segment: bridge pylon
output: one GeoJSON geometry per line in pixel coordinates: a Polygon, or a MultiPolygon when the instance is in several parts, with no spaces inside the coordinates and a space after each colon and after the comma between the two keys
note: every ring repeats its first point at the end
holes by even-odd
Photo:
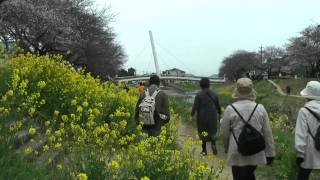
{"type": "Polygon", "coordinates": [[[154,41],[153,37],[152,32],[153,31],[149,30],[149,34],[152,48],[153,55],[155,64],[156,72],[159,77],[161,76],[158,62],[157,57],[156,49],[155,48],[154,41]]]}

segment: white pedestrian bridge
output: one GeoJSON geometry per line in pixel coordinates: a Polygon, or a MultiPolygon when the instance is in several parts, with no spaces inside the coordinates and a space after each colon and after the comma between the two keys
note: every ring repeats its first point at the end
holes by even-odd
{"type": "MultiPolygon", "coordinates": [[[[196,76],[175,76],[161,75],[160,78],[162,80],[173,80],[190,81],[200,81],[202,77],[196,76]]],[[[118,83],[125,82],[140,81],[144,81],[149,80],[150,76],[151,75],[143,75],[141,76],[131,76],[119,77],[115,78],[115,81],[120,82],[118,83]]],[[[217,83],[224,83],[226,82],[225,78],[208,78],[210,82],[217,83]]]]}

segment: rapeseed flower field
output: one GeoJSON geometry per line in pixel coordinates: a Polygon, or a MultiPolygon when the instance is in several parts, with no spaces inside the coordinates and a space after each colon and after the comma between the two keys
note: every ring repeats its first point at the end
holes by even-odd
{"type": "Polygon", "coordinates": [[[198,143],[191,139],[186,144],[184,149],[176,149],[176,123],[180,118],[171,108],[172,120],[168,125],[163,127],[159,137],[149,137],[141,131],[141,124],[136,125],[134,119],[134,111],[138,96],[135,89],[130,89],[129,92],[113,83],[109,82],[103,82],[93,77],[82,69],[76,69],[69,63],[63,60],[63,56],[40,56],[29,54],[9,58],[4,66],[8,72],[9,80],[0,95],[0,115],[1,121],[0,125],[3,130],[1,134],[1,141],[6,141],[7,145],[12,148],[17,133],[26,131],[31,143],[40,144],[42,147],[25,146],[21,156],[38,161],[38,165],[49,169],[56,179],[77,179],[81,180],[94,179],[217,179],[224,165],[222,161],[219,167],[212,167],[203,161],[193,158],[193,147],[198,143]]]}

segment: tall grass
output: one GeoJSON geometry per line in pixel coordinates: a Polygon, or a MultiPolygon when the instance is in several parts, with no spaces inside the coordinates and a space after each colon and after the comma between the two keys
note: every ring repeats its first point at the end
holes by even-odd
{"type": "Polygon", "coordinates": [[[0,179],[14,179],[18,180],[33,179],[39,179],[43,180],[47,179],[51,179],[49,174],[47,170],[46,169],[37,167],[31,163],[26,161],[23,159],[17,154],[12,151],[14,150],[9,149],[8,145],[2,138],[0,141],[0,179]]]}

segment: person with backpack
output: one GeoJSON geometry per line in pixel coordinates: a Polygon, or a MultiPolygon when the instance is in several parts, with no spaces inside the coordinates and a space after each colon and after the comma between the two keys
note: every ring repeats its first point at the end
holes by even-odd
{"type": "Polygon", "coordinates": [[[200,83],[201,91],[195,96],[194,103],[192,108],[191,117],[192,115],[193,117],[196,112],[197,127],[199,136],[202,141],[202,152],[200,152],[204,155],[207,155],[206,143],[211,141],[211,147],[214,155],[218,154],[217,153],[216,142],[216,138],[218,119],[221,115],[221,110],[218,97],[217,96],[214,92],[209,89],[210,84],[208,78],[201,78],[200,83]]]}
{"type": "Polygon", "coordinates": [[[306,102],[304,106],[299,111],[296,123],[295,134],[295,147],[297,154],[296,162],[299,167],[297,178],[299,180],[307,180],[312,170],[315,169],[320,170],[320,82],[316,81],[309,81],[306,86],[301,92],[301,96],[305,98],[306,102]]]}
{"type": "Polygon", "coordinates": [[[270,127],[269,118],[264,106],[255,102],[256,96],[256,92],[253,88],[253,82],[248,78],[239,78],[236,83],[236,87],[231,97],[236,101],[226,107],[221,125],[222,134],[225,150],[227,154],[227,162],[232,168],[233,180],[255,180],[255,170],[257,166],[266,164],[271,165],[275,156],[275,151],[274,142],[271,129],[270,127]]]}
{"type": "Polygon", "coordinates": [[[160,90],[159,85],[160,87],[160,78],[156,75],[152,75],[149,80],[149,87],[145,89],[145,90],[140,96],[136,105],[136,109],[135,118],[137,124],[142,123],[142,131],[146,133],[150,136],[158,136],[161,131],[161,126],[169,122],[170,118],[169,105],[168,96],[164,92],[160,90]]]}

